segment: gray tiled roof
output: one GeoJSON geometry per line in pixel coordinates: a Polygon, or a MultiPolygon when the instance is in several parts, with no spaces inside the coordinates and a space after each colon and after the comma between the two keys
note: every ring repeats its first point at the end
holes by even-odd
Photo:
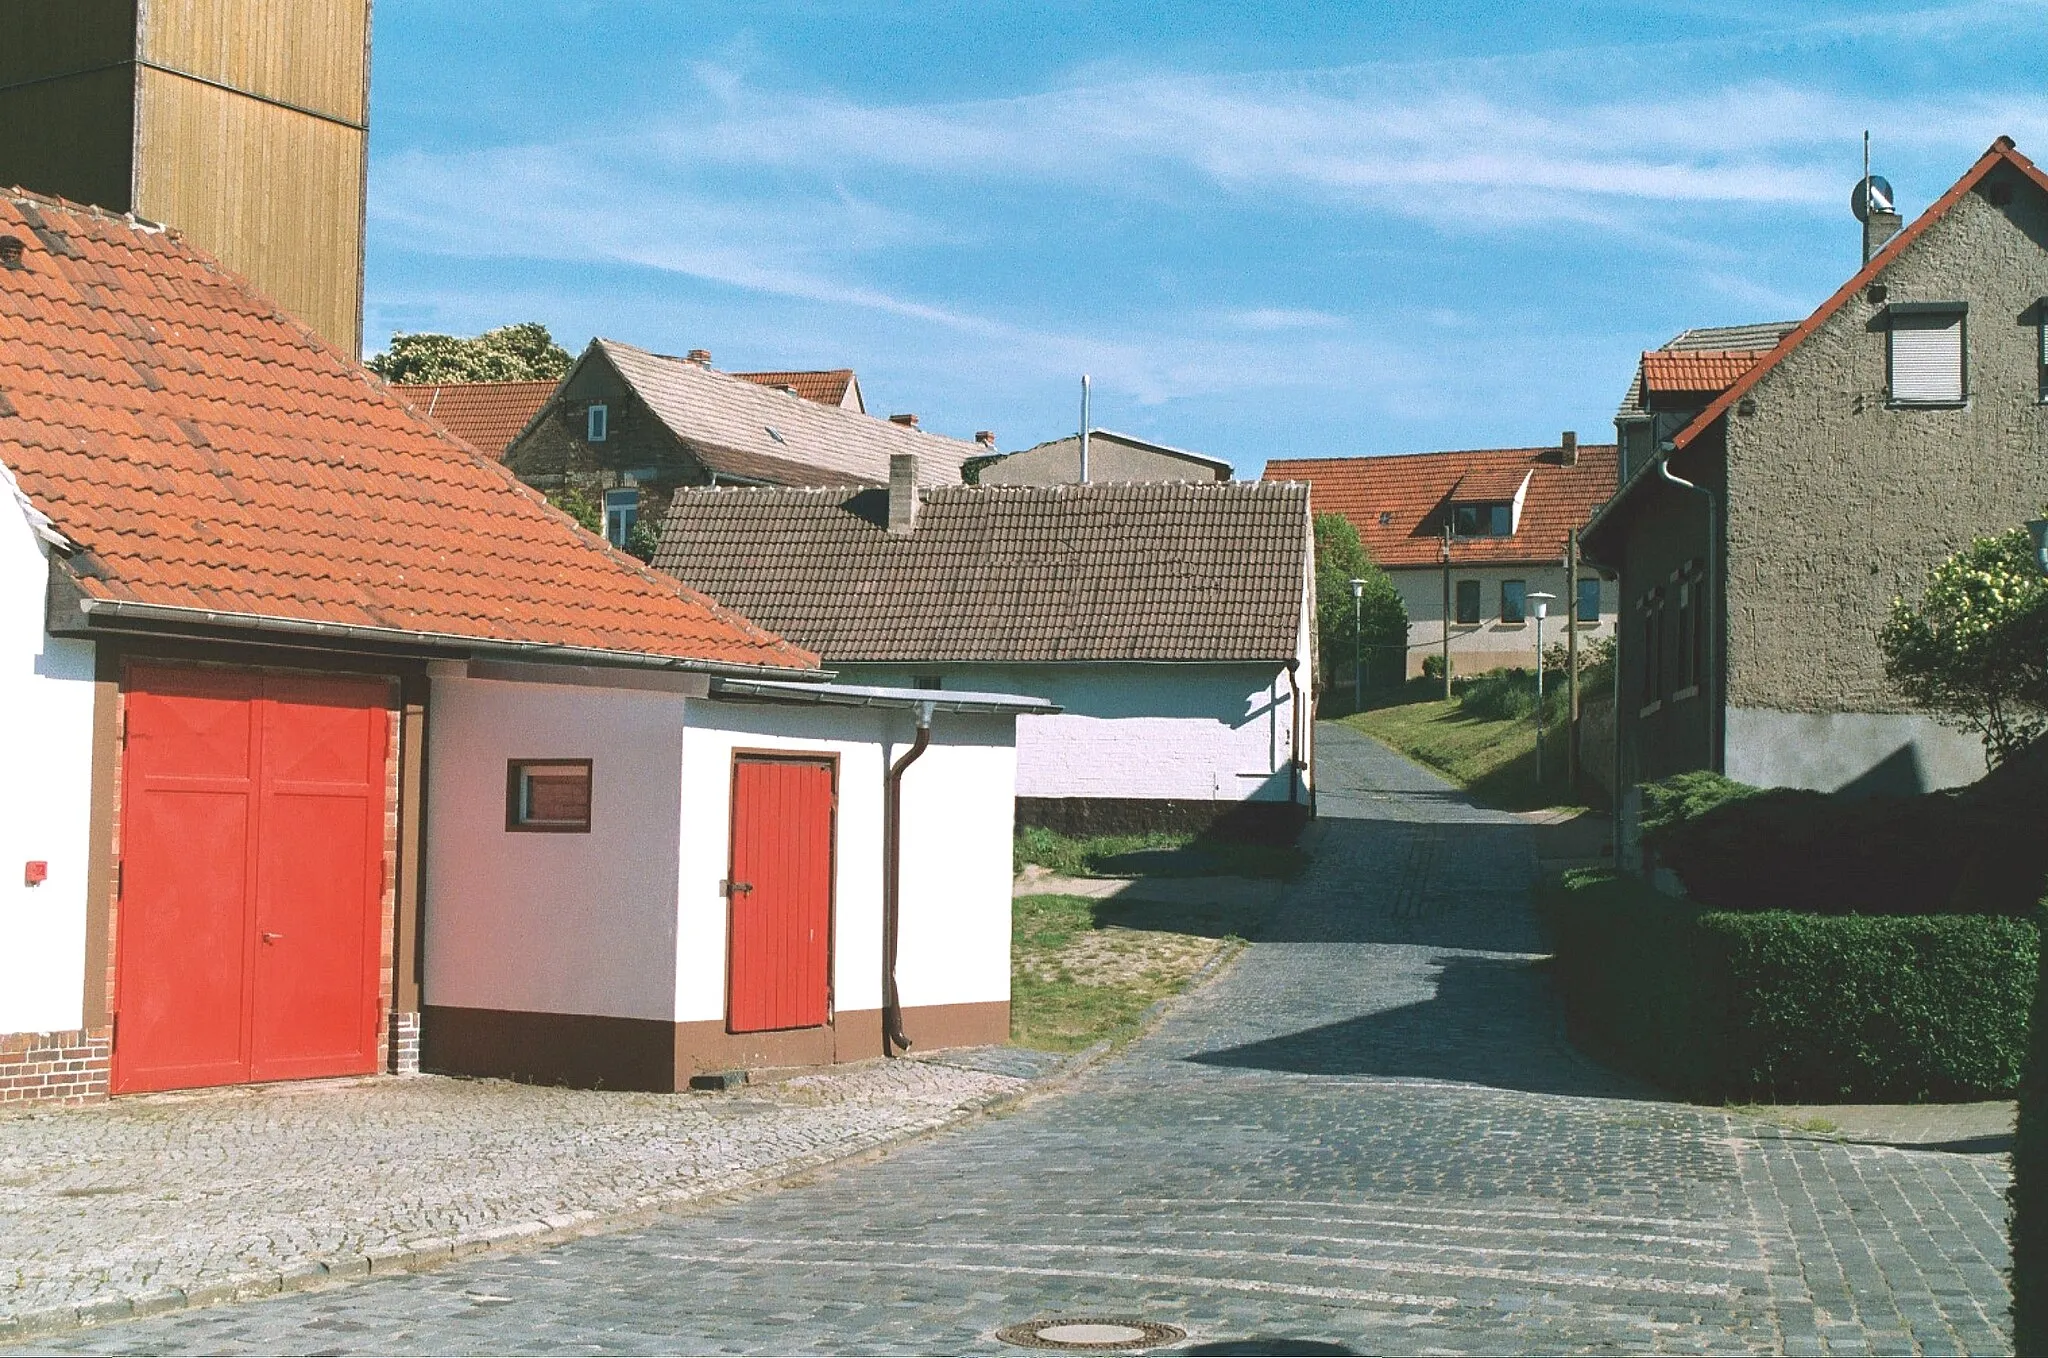
{"type": "MultiPolygon", "coordinates": [[[[1696,327],[1687,329],[1659,347],[1664,350],[1762,350],[1774,348],[1784,336],[1800,324],[1797,320],[1714,327],[1696,327]]],[[[1642,415],[1642,366],[1639,359],[1633,371],[1630,386],[1617,412],[1618,416],[1642,415]]]]}
{"type": "Polygon", "coordinates": [[[889,479],[889,457],[896,452],[918,455],[921,480],[927,485],[959,484],[961,462],[987,451],[977,445],[810,400],[689,361],[601,338],[593,343],[662,422],[713,472],[783,485],[884,485],[889,479]]]}
{"type": "Polygon", "coordinates": [[[1035,487],[945,487],[924,491],[915,532],[903,537],[887,534],[885,490],[742,488],[680,490],[669,508],[653,564],[832,661],[1284,661],[1294,656],[1303,612],[1310,488],[1299,482],[1188,482],[1035,487]]]}

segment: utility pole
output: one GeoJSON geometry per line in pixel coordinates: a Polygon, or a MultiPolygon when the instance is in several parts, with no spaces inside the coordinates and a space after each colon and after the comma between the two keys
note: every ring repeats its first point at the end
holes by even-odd
{"type": "Polygon", "coordinates": [[[1575,526],[1569,533],[1566,560],[1567,588],[1567,675],[1568,697],[1567,740],[1567,787],[1576,793],[1578,785],[1577,737],[1580,715],[1578,643],[1579,613],[1579,561],[1578,530],[1575,526]]]}
{"type": "Polygon", "coordinates": [[[1451,561],[1452,525],[1446,521],[1441,552],[1443,570],[1442,587],[1443,599],[1442,622],[1442,662],[1443,700],[1448,703],[1452,697],[1451,658],[1452,594],[1451,561]]]}

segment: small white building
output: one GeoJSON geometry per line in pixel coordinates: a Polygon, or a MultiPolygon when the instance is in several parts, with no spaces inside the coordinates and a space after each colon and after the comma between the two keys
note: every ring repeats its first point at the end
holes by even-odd
{"type": "Polygon", "coordinates": [[[1453,673],[1468,675],[1501,668],[1533,669],[1538,662],[1531,595],[1552,595],[1544,644],[1565,641],[1567,626],[1579,634],[1580,645],[1613,640],[1618,600],[1613,581],[1591,566],[1582,566],[1574,592],[1565,563],[1572,531],[1584,525],[1616,489],[1616,446],[1579,444],[1569,431],[1555,447],[1471,450],[1357,458],[1272,460],[1266,465],[1266,479],[1311,484],[1316,513],[1340,513],[1353,525],[1372,558],[1391,578],[1410,618],[1405,655],[1371,657],[1373,666],[1396,665],[1410,678],[1448,647],[1453,673]]]}
{"type": "Polygon", "coordinates": [[[1009,1030],[1010,850],[1016,714],[1048,707],[1039,700],[677,675],[660,677],[473,662],[434,666],[428,798],[440,810],[427,849],[424,1058],[427,1068],[611,1088],[674,1090],[703,1070],[826,1064],[902,1051],[884,1036],[924,1049],[1007,1042],[1009,1030]],[[551,818],[522,824],[539,802],[551,818]]]}
{"type": "Polygon", "coordinates": [[[1286,838],[1306,820],[1312,787],[1313,552],[1307,486],[1241,482],[918,487],[912,459],[900,458],[889,489],[724,488],[680,491],[670,508],[654,564],[814,651],[847,682],[1036,695],[1058,706],[1058,715],[1021,715],[1017,727],[1017,820],[1077,833],[1169,828],[1286,838]]]}

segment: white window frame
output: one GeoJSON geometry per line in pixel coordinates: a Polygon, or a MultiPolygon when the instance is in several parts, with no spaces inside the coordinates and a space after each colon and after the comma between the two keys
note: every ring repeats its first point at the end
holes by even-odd
{"type": "Polygon", "coordinates": [[[637,523],[640,495],[638,487],[623,487],[604,491],[603,501],[605,536],[614,546],[623,548],[637,523]]]}
{"type": "Polygon", "coordinates": [[[608,405],[604,403],[593,403],[586,409],[586,441],[592,443],[605,442],[608,437],[608,405]]]}
{"type": "Polygon", "coordinates": [[[1957,407],[1968,401],[1968,306],[1961,302],[1937,303],[1895,303],[1887,308],[1887,381],[1890,405],[1897,407],[1957,407]],[[1953,380],[1922,381],[1912,375],[1901,375],[1901,335],[1919,337],[1906,346],[1920,366],[1931,366],[1938,349],[1946,348],[1953,335],[1954,369],[1953,380]]]}

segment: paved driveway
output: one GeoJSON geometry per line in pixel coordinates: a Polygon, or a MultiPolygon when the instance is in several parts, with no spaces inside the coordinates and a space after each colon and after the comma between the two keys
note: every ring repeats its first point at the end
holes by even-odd
{"type": "Polygon", "coordinates": [[[1815,1141],[1718,1112],[1650,1101],[1567,1047],[1540,968],[1526,893],[1535,865],[1527,826],[1472,807],[1437,781],[1344,730],[1322,729],[1323,824],[1317,865],[1231,971],[1071,1092],[802,1187],[624,1233],[333,1290],[134,1323],[73,1336],[68,1348],[120,1351],[954,1351],[995,1349],[995,1327],[1043,1315],[1135,1316],[1178,1324],[1209,1351],[1374,1352],[1548,1350],[2006,1351],[2001,1158],[1815,1141]]]}

